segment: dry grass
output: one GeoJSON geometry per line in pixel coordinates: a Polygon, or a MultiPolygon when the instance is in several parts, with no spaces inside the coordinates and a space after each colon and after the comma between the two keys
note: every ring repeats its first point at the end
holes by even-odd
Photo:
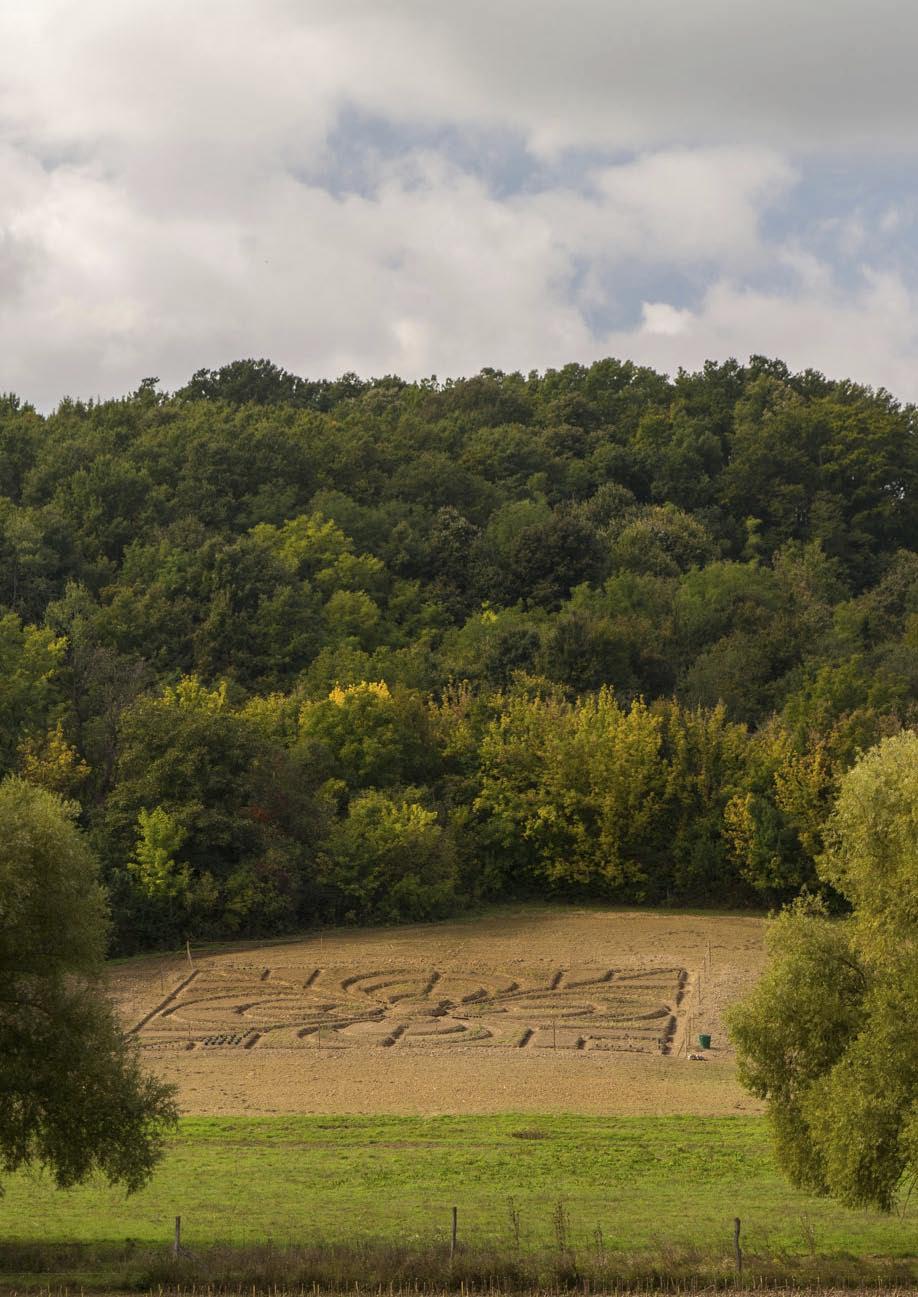
{"type": "MultiPolygon", "coordinates": [[[[391,1297],[413,1294],[513,1294],[517,1297],[548,1297],[552,1294],[597,1294],[718,1293],[752,1294],[766,1291],[784,1297],[812,1293],[825,1297],[855,1296],[914,1297],[917,1272],[906,1263],[810,1262],[799,1265],[775,1257],[755,1257],[739,1276],[728,1258],[672,1250],[657,1257],[618,1257],[611,1263],[563,1249],[537,1255],[482,1249],[458,1252],[453,1258],[443,1246],[379,1245],[365,1244],[317,1248],[281,1248],[270,1245],[240,1249],[215,1248],[175,1259],[167,1253],[138,1252],[94,1258],[95,1263],[107,1262],[107,1270],[88,1275],[88,1284],[71,1272],[65,1283],[47,1284],[36,1269],[0,1286],[3,1294],[66,1294],[78,1290],[81,1297],[94,1293],[147,1292],[162,1297],[278,1297],[354,1293],[391,1297]]],[[[22,1260],[53,1259],[36,1254],[22,1260]]],[[[53,1267],[62,1275],[61,1256],[53,1267]]]]}

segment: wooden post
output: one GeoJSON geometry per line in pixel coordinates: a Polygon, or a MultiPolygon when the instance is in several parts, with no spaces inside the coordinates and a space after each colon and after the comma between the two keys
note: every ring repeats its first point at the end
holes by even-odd
{"type": "Polygon", "coordinates": [[[190,948],[190,939],[186,939],[186,949],[188,961],[191,968],[194,969],[194,965],[190,948]]]}
{"type": "Polygon", "coordinates": [[[451,1239],[450,1248],[450,1261],[454,1258],[457,1246],[457,1225],[458,1211],[457,1206],[453,1205],[452,1210],[451,1239]]]}
{"type": "Polygon", "coordinates": [[[174,1229],[174,1238],[172,1252],[174,1258],[178,1258],[181,1250],[181,1216],[176,1215],[174,1229]]]}
{"type": "Polygon", "coordinates": [[[735,1268],[737,1276],[741,1276],[742,1272],[742,1254],[740,1246],[740,1235],[741,1223],[740,1218],[734,1218],[734,1226],[733,1237],[735,1268]]]}

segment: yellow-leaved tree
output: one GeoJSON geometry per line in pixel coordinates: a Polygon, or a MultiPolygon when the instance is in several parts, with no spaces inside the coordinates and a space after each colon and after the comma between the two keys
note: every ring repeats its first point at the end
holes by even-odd
{"type": "Polygon", "coordinates": [[[665,777],[660,755],[662,722],[639,700],[623,708],[608,688],[572,703],[555,690],[530,692],[524,685],[506,696],[500,715],[486,728],[481,745],[481,788],[475,808],[489,817],[493,836],[509,857],[509,867],[521,875],[540,878],[560,888],[596,887],[610,895],[626,890],[638,893],[645,875],[641,847],[663,804],[665,777]]]}

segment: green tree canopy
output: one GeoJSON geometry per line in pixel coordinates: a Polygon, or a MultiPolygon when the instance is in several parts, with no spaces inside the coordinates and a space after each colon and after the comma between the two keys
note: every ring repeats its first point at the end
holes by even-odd
{"type": "Polygon", "coordinates": [[[364,791],[434,809],[458,856],[455,903],[525,891],[722,902],[785,901],[814,884],[827,815],[846,769],[880,740],[918,723],[918,413],[885,393],[753,355],[670,377],[612,358],[523,375],[490,368],[460,381],[302,377],[254,357],[199,371],[171,396],[149,378],[119,400],[66,401],[46,416],[13,396],[0,396],[0,776],[13,770],[50,791],[76,798],[102,863],[114,918],[113,946],[121,952],[197,936],[276,932],[339,914],[320,875],[329,833],[364,791]],[[461,762],[429,725],[433,710],[468,686],[474,694],[461,762]],[[657,740],[643,762],[623,742],[646,724],[657,740]],[[631,784],[646,791],[632,825],[626,795],[631,784]]]}
{"type": "Polygon", "coordinates": [[[753,1093],[766,1100],[781,1162],[794,1183],[857,1206],[872,1205],[889,1210],[906,1184],[918,1175],[918,766],[918,733],[906,732],[883,740],[843,777],[835,810],[829,821],[818,872],[852,904],[850,918],[832,921],[818,904],[800,900],[770,925],[771,967],[753,994],[732,1012],[732,1032],[738,1046],[741,1078],[753,1093]]]}
{"type": "Polygon", "coordinates": [[[75,807],[49,792],[12,776],[0,783],[0,1134],[0,1165],[8,1173],[33,1162],[48,1168],[61,1188],[75,1184],[96,1171],[133,1191],[146,1181],[162,1150],[164,1134],[177,1115],[170,1087],[143,1074],[136,1051],[125,1037],[99,984],[108,926],[107,907],[94,858],[74,821],[75,807]]]}
{"type": "Polygon", "coordinates": [[[437,813],[406,797],[391,797],[380,790],[370,789],[352,799],[346,817],[334,823],[327,841],[323,880],[332,893],[336,916],[349,922],[372,920],[390,922],[402,919],[421,920],[441,917],[450,912],[454,901],[455,862],[452,844],[437,821],[437,813]]]}

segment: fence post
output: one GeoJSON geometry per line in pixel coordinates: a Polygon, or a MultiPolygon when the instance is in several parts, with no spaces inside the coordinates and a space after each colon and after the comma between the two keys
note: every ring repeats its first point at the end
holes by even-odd
{"type": "Polygon", "coordinates": [[[189,965],[193,971],[194,969],[194,965],[190,947],[190,939],[186,939],[186,949],[189,965]]]}
{"type": "Polygon", "coordinates": [[[174,1238],[172,1252],[174,1259],[179,1257],[181,1249],[181,1216],[176,1214],[174,1229],[174,1238]]]}
{"type": "Polygon", "coordinates": [[[741,1276],[742,1272],[742,1254],[740,1246],[740,1235],[741,1223],[740,1218],[734,1218],[734,1226],[733,1237],[735,1268],[737,1276],[741,1276]]]}
{"type": "Polygon", "coordinates": [[[452,1210],[451,1239],[450,1250],[450,1261],[454,1258],[457,1246],[457,1223],[458,1211],[457,1206],[453,1205],[452,1210]]]}

